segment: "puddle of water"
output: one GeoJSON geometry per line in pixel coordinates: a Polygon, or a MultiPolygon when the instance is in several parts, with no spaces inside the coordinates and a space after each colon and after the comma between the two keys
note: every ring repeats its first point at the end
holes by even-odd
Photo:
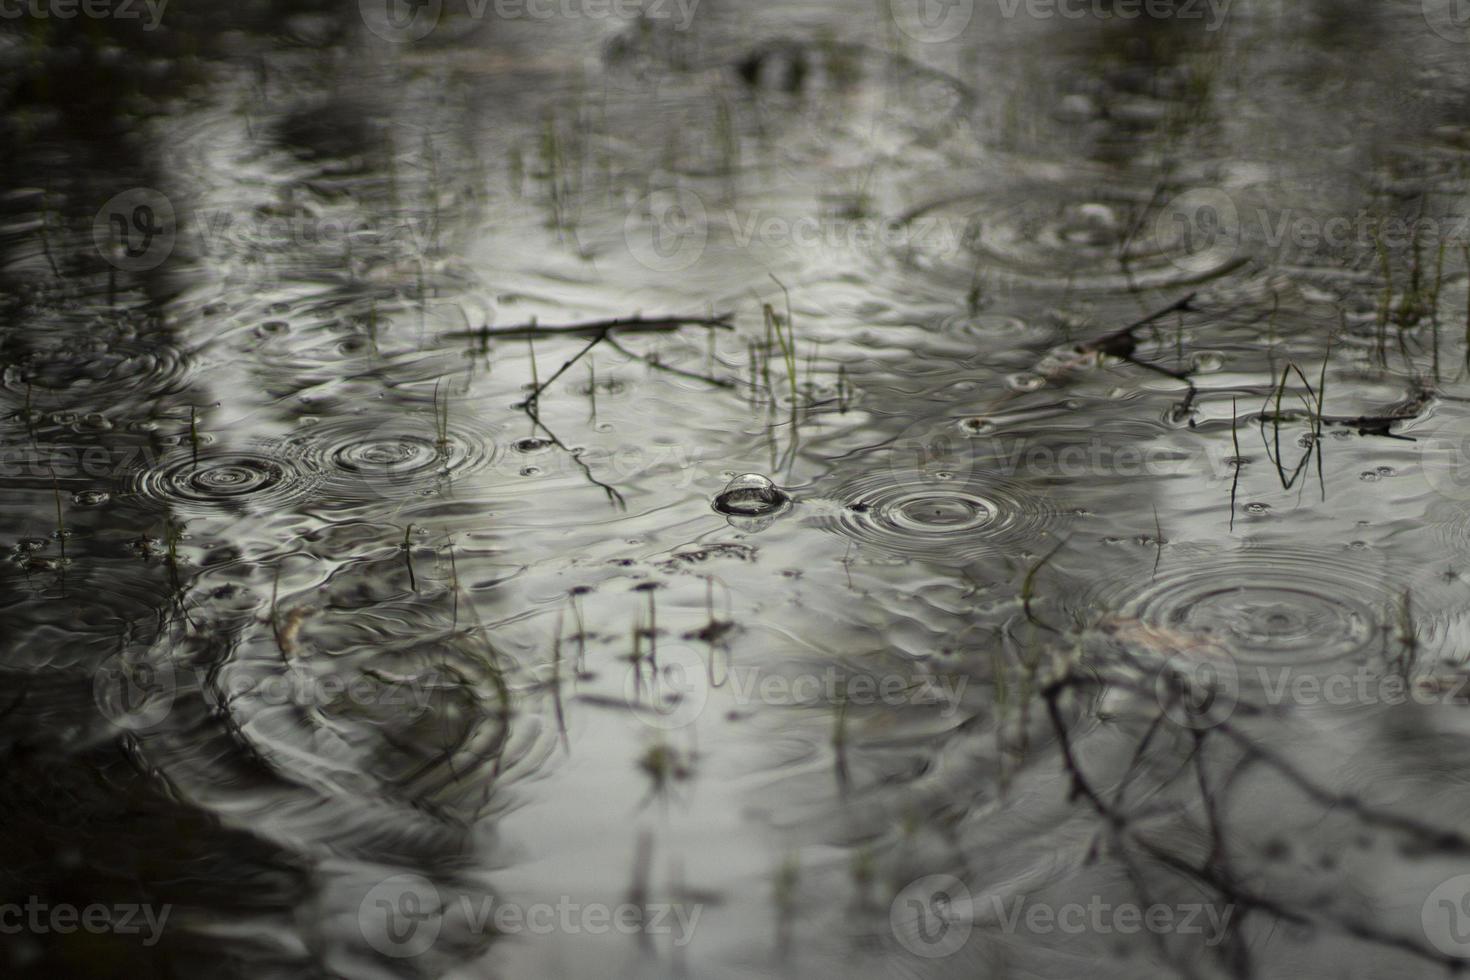
{"type": "Polygon", "coordinates": [[[27,926],[3,952],[14,975],[173,974],[203,966],[251,976],[475,976],[1070,975],[1082,959],[1101,974],[1399,975],[1461,964],[1470,843],[1459,833],[1466,635],[1465,327],[1463,34],[1439,7],[1246,4],[1127,20],[1106,5],[1069,19],[1034,8],[825,2],[754,11],[706,0],[683,22],[446,8],[437,23],[299,8],[167,13],[162,31],[36,17],[3,27],[5,180],[0,202],[0,496],[7,681],[0,703],[7,902],[168,910],[154,933],[27,926]]]}

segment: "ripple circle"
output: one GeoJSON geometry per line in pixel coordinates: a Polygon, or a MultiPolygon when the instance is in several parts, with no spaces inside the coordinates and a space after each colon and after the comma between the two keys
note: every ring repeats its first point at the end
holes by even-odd
{"type": "Polygon", "coordinates": [[[207,451],[196,457],[191,453],[167,457],[138,478],[136,489],[143,495],[165,503],[197,508],[226,507],[237,505],[277,508],[311,493],[316,488],[316,474],[291,457],[244,451],[207,451]]]}
{"type": "Polygon", "coordinates": [[[1022,487],[1005,481],[964,481],[942,482],[894,479],[892,474],[879,473],[854,482],[834,494],[841,506],[834,515],[819,519],[824,526],[888,554],[959,565],[990,555],[1019,553],[1042,541],[1050,527],[1061,521],[1059,510],[1022,487]]]}
{"type": "Polygon", "coordinates": [[[496,445],[486,434],[452,423],[442,436],[428,420],[410,416],[402,419],[346,418],[313,423],[290,441],[290,449],[308,459],[320,473],[326,497],[356,502],[384,499],[400,499],[433,493],[445,482],[487,467],[496,457],[496,445]]]}
{"type": "Polygon", "coordinates": [[[1176,642],[1209,641],[1222,645],[1241,664],[1279,666],[1312,666],[1337,662],[1362,663],[1384,650],[1384,627],[1397,628],[1405,592],[1410,591],[1422,640],[1435,623],[1440,589],[1409,588],[1410,574],[1354,560],[1347,554],[1263,550],[1204,557],[1192,556],[1187,563],[1166,564],[1140,592],[1130,590],[1137,579],[1124,576],[1095,593],[1094,602],[1115,616],[1173,636],[1176,642]]]}
{"type": "Polygon", "coordinates": [[[1151,189],[1130,193],[1127,189],[1096,187],[1090,190],[1079,180],[1076,191],[1059,192],[1055,186],[1020,185],[938,202],[918,209],[905,216],[911,224],[936,223],[948,229],[965,229],[945,239],[959,242],[961,246],[915,252],[911,260],[953,280],[957,287],[973,280],[977,264],[985,275],[1052,288],[1066,287],[1104,291],[1137,288],[1167,288],[1207,280],[1229,269],[1235,254],[1227,248],[1199,253],[1185,237],[1157,233],[1159,205],[1151,189]]]}

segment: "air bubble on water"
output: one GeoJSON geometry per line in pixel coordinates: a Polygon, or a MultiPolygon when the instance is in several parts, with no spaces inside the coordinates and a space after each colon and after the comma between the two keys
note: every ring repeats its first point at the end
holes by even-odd
{"type": "Polygon", "coordinates": [[[713,502],[714,510],[727,516],[738,517],[759,517],[773,515],[785,509],[790,503],[790,497],[763,475],[757,474],[745,474],[732,480],[713,502]]]}

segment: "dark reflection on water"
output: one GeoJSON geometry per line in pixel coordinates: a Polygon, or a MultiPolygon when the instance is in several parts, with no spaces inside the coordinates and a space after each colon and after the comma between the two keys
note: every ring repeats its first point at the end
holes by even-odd
{"type": "Polygon", "coordinates": [[[1464,31],[1437,5],[1165,4],[1141,19],[1110,3],[1067,18],[1031,5],[825,3],[752,7],[708,1],[629,22],[565,4],[547,18],[484,5],[214,4],[165,11],[158,31],[119,19],[32,17],[0,22],[0,416],[3,638],[0,931],[12,907],[44,916],[4,935],[7,976],[827,976],[1435,975],[1470,958],[1464,803],[1467,294],[1464,31]],[[50,910],[106,907],[108,927],[59,929],[50,910]]]}

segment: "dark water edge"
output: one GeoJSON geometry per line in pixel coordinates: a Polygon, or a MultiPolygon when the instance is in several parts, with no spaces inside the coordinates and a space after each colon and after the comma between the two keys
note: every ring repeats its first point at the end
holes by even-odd
{"type": "Polygon", "coordinates": [[[174,3],[158,18],[26,16],[0,20],[0,545],[1,932],[6,976],[1137,976],[1441,976],[1470,961],[1470,839],[1463,830],[1469,489],[1464,478],[1470,341],[1468,38],[1447,4],[1163,4],[1149,17],[1103,2],[1072,18],[1005,3],[669,4],[631,21],[564,3],[544,17],[448,4],[434,23],[373,3],[174,3]],[[7,926],[25,911],[100,907],[106,927],[7,926]],[[1062,917],[1160,908],[1158,929],[1062,917]],[[633,925],[595,929],[585,915],[621,909],[633,925]]]}

